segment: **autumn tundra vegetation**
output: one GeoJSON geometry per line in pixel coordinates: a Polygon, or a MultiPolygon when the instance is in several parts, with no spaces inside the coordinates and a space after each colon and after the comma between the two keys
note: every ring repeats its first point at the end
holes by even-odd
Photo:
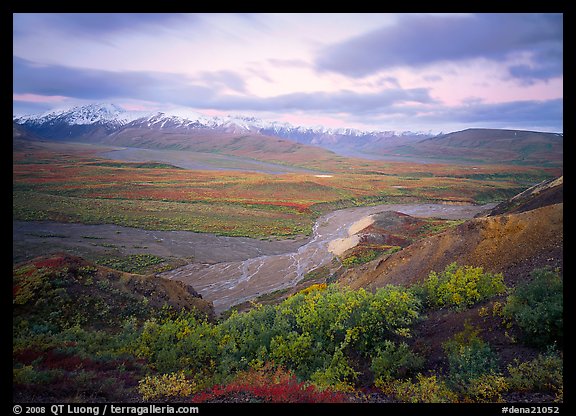
{"type": "MultiPolygon", "coordinates": [[[[217,402],[367,402],[458,403],[563,401],[563,281],[561,268],[533,263],[520,278],[476,265],[453,262],[442,268],[428,270],[422,280],[353,289],[339,281],[332,266],[311,272],[303,287],[279,297],[261,298],[216,317],[211,305],[189,286],[148,273],[153,267],[168,267],[159,256],[137,255],[97,263],[68,254],[50,253],[13,264],[13,398],[20,401],[169,401],[194,403],[217,402]]],[[[310,236],[314,222],[322,213],[341,208],[395,202],[483,203],[507,199],[526,189],[529,184],[559,175],[559,168],[495,165],[464,165],[388,163],[348,159],[344,162],[327,161],[324,166],[299,166],[318,169],[315,173],[290,173],[279,175],[252,172],[192,171],[165,164],[112,161],[97,157],[102,149],[84,145],[29,142],[14,148],[13,183],[13,220],[95,224],[108,223],[153,230],[181,230],[268,239],[310,236]]],[[[360,267],[377,267],[387,259],[401,254],[414,236],[379,250],[368,246],[333,259],[342,271],[360,267]]],[[[464,221],[419,220],[420,237],[467,225],[464,221]]]]}

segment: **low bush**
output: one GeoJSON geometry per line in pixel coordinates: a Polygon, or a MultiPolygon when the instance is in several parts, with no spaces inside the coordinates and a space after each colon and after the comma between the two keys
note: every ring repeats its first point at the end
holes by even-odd
{"type": "Polygon", "coordinates": [[[375,379],[380,379],[384,381],[389,381],[398,378],[405,378],[412,375],[423,367],[425,361],[423,357],[413,352],[407,344],[403,342],[397,345],[389,340],[385,340],[382,347],[377,347],[375,353],[372,357],[371,368],[375,379]]]}
{"type": "Polygon", "coordinates": [[[447,356],[449,371],[447,380],[450,386],[456,391],[463,393],[469,388],[473,380],[485,375],[493,375],[497,373],[499,369],[497,356],[491,349],[489,345],[479,337],[479,330],[466,323],[464,330],[458,333],[451,339],[443,344],[447,356]]]}
{"type": "Polygon", "coordinates": [[[313,385],[298,381],[295,375],[290,371],[268,362],[261,366],[237,373],[235,377],[225,385],[216,385],[195,395],[192,399],[193,403],[216,402],[259,402],[282,403],[339,403],[347,400],[344,395],[331,389],[319,390],[313,385]]]}
{"type": "Polygon", "coordinates": [[[144,400],[166,399],[176,397],[184,397],[189,396],[195,392],[196,384],[192,381],[187,379],[182,371],[179,372],[154,376],[147,376],[138,383],[138,390],[144,400]]]}
{"type": "Polygon", "coordinates": [[[434,307],[452,307],[458,309],[469,307],[481,301],[506,292],[506,287],[501,273],[495,274],[484,272],[482,267],[463,266],[459,266],[454,262],[447,266],[444,271],[439,273],[432,271],[424,282],[423,289],[424,295],[429,306],[434,307]]]}
{"type": "Polygon", "coordinates": [[[532,274],[532,281],[518,285],[508,299],[503,311],[505,316],[513,319],[525,334],[524,338],[526,343],[538,346],[546,346],[556,341],[563,342],[563,280],[559,272],[548,269],[535,269],[532,274]]]}
{"type": "Polygon", "coordinates": [[[502,374],[484,374],[470,380],[464,394],[465,398],[463,401],[479,403],[498,403],[503,401],[502,393],[506,392],[509,388],[507,380],[502,374]]]}
{"type": "Polygon", "coordinates": [[[445,382],[439,379],[434,375],[425,376],[421,374],[417,374],[415,382],[411,380],[401,380],[387,381],[379,380],[376,384],[384,393],[394,397],[401,402],[412,403],[453,403],[457,401],[458,397],[448,386],[445,382]]]}
{"type": "Polygon", "coordinates": [[[543,354],[539,354],[535,359],[521,363],[517,358],[514,363],[507,366],[509,376],[507,380],[511,389],[518,391],[544,391],[557,393],[562,391],[563,387],[563,360],[560,354],[552,349],[543,354]]]}

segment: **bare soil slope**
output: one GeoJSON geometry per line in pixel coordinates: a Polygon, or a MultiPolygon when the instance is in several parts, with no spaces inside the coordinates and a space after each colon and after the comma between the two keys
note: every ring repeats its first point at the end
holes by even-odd
{"type": "Polygon", "coordinates": [[[417,242],[394,254],[376,260],[361,267],[348,271],[338,280],[354,288],[364,287],[373,289],[390,284],[408,285],[423,281],[431,270],[440,271],[454,261],[464,265],[481,266],[487,271],[504,273],[507,283],[513,283],[527,277],[533,268],[547,265],[561,268],[563,263],[563,202],[520,213],[473,219],[445,232],[417,242]]]}

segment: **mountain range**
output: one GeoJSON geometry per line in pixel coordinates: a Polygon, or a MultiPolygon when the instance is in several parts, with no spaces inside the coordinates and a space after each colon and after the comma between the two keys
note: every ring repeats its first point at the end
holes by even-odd
{"type": "Polygon", "coordinates": [[[235,116],[207,116],[184,108],[164,112],[128,111],[115,104],[90,104],[36,115],[14,116],[15,129],[21,137],[31,136],[55,140],[87,141],[114,145],[151,148],[230,153],[230,145],[237,151],[240,147],[259,148],[271,147],[286,153],[294,152],[294,143],[323,148],[341,155],[373,159],[460,162],[478,163],[483,162],[523,164],[554,167],[562,166],[563,144],[563,134],[514,130],[473,128],[457,132],[435,135],[429,132],[363,131],[357,129],[295,126],[288,123],[264,121],[253,117],[235,116]]]}

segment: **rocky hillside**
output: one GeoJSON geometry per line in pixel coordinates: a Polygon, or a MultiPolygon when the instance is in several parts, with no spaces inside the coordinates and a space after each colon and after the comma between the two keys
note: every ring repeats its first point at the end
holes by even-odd
{"type": "Polygon", "coordinates": [[[347,270],[338,280],[353,288],[367,287],[373,289],[390,284],[411,284],[423,281],[431,270],[440,271],[453,262],[480,267],[490,272],[503,273],[508,283],[513,284],[526,278],[534,268],[548,266],[561,269],[563,264],[563,228],[562,177],[526,191],[497,207],[485,217],[476,218],[425,239],[419,240],[400,251],[389,255],[384,255],[364,265],[347,270]],[[497,214],[505,211],[510,212],[505,214],[497,214]]]}

